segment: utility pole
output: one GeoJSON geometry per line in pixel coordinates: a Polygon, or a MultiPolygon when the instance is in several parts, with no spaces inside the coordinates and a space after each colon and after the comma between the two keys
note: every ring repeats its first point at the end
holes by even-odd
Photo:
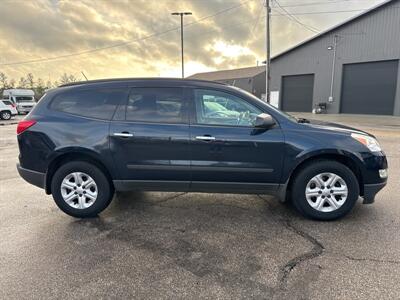
{"type": "Polygon", "coordinates": [[[181,32],[181,58],[182,78],[184,78],[184,52],[183,35],[183,16],[188,15],[192,15],[192,13],[190,12],[173,12],[175,13],[171,13],[171,15],[178,15],[180,16],[181,32]]]}
{"type": "Polygon", "coordinates": [[[270,5],[270,0],[265,0],[266,18],[266,69],[266,86],[265,101],[269,103],[270,101],[270,14],[271,10],[270,5]]]}

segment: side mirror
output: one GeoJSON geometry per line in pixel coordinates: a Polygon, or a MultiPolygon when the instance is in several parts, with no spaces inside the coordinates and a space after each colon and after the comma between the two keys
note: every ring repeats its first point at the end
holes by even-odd
{"type": "Polygon", "coordinates": [[[271,127],[276,124],[275,120],[271,117],[271,115],[265,113],[261,113],[263,114],[259,114],[256,118],[254,127],[255,126],[257,128],[264,128],[266,129],[271,127]]]}

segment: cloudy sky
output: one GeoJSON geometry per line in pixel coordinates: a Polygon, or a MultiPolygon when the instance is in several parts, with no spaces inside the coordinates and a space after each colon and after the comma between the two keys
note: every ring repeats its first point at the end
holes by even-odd
{"type": "MultiPolygon", "coordinates": [[[[30,73],[45,80],[56,80],[65,72],[82,79],[81,70],[91,79],[115,77],[162,76],[180,77],[180,46],[179,17],[169,15],[175,11],[189,11],[194,14],[185,18],[185,62],[186,76],[196,72],[256,65],[257,61],[265,60],[265,19],[264,0],[6,0],[0,0],[0,71],[15,79],[30,73]]],[[[383,1],[378,0],[272,0],[272,54],[278,53],[293,45],[357,14],[383,1]],[[287,12],[291,13],[294,17],[288,17],[287,12]]]]}

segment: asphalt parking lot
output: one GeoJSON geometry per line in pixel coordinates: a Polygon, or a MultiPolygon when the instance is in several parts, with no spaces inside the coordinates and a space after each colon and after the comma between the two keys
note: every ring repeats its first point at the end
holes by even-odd
{"type": "Polygon", "coordinates": [[[160,193],[126,193],[117,195],[108,209],[98,219],[78,220],[63,214],[43,191],[24,182],[18,175],[15,167],[18,152],[15,133],[16,125],[8,124],[0,127],[0,299],[49,298],[140,298],[174,299],[213,298],[227,299],[246,298],[303,299],[400,299],[400,197],[398,191],[400,184],[400,121],[395,118],[387,122],[373,122],[363,119],[350,118],[344,120],[376,135],[387,154],[390,168],[388,186],[377,195],[375,205],[362,205],[361,200],[346,218],[333,222],[316,222],[304,219],[289,206],[281,204],[269,196],[215,194],[160,193]]]}

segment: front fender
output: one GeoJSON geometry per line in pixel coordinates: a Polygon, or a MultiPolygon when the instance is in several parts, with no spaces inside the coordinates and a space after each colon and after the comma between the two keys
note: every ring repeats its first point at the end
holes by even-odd
{"type": "Polygon", "coordinates": [[[300,152],[293,156],[287,156],[284,165],[283,175],[282,182],[287,183],[295,170],[302,164],[308,161],[312,161],[314,159],[338,159],[342,158],[352,162],[356,168],[360,170],[360,175],[364,173],[365,169],[365,166],[363,162],[363,157],[358,153],[354,153],[350,151],[341,149],[329,148],[316,148],[304,150],[300,152]]]}

